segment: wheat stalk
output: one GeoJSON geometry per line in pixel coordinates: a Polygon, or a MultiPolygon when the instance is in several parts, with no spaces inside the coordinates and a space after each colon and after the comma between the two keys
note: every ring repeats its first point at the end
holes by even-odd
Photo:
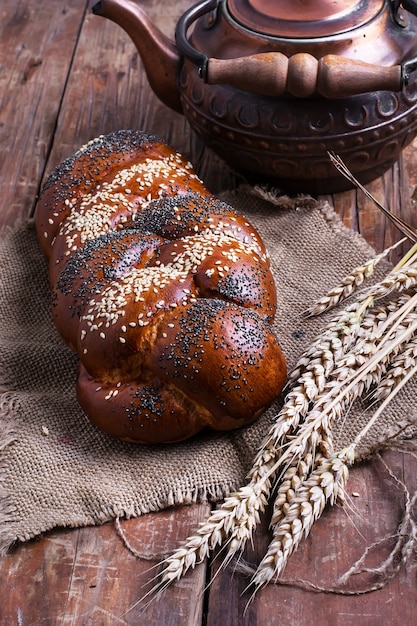
{"type": "Polygon", "coordinates": [[[339,313],[328,323],[320,334],[310,344],[298,360],[293,370],[288,377],[287,386],[291,385],[301,377],[305,371],[308,371],[312,359],[321,360],[326,377],[330,374],[338,360],[346,351],[355,339],[360,329],[362,319],[367,309],[372,303],[371,299],[366,303],[355,303],[347,307],[339,313]]]}
{"type": "MultiPolygon", "coordinates": [[[[413,367],[409,368],[406,374],[396,380],[394,388],[372,417],[350,445],[343,450],[333,454],[329,457],[320,456],[310,475],[306,480],[309,464],[304,465],[300,462],[288,469],[276,498],[272,520],[273,537],[266,553],[252,578],[250,586],[254,588],[253,594],[270,582],[277,581],[286,566],[291,555],[297,548],[303,537],[307,536],[316,520],[320,517],[326,505],[344,501],[344,492],[349,473],[348,467],[353,464],[357,446],[376,422],[388,404],[400,390],[417,372],[417,363],[414,362],[413,367]],[[296,481],[295,489],[291,489],[286,482],[294,486],[294,475],[301,479],[296,481]]],[[[311,456],[306,456],[310,460],[311,456]]]]}
{"type": "Polygon", "coordinates": [[[405,374],[406,374],[417,364],[417,337],[413,336],[405,346],[402,352],[391,362],[390,367],[383,378],[380,381],[378,386],[374,391],[372,395],[372,399],[377,402],[389,397],[392,391],[401,381],[405,374]]]}
{"type": "MultiPolygon", "coordinates": [[[[304,351],[290,375],[285,399],[254,459],[247,483],[230,496],[164,561],[161,574],[152,592],[160,592],[208,557],[211,552],[220,548],[223,555],[223,566],[243,550],[253,533],[267,504],[275,494],[271,520],[272,540],[250,583],[254,591],[277,579],[292,555],[327,505],[343,501],[349,466],[354,462],[356,448],[376,422],[390,401],[417,372],[417,292],[417,243],[383,279],[358,293],[356,300],[339,311],[304,351]],[[340,426],[356,399],[363,398],[375,385],[378,390],[370,399],[374,402],[379,399],[380,404],[363,429],[344,450],[333,452],[332,433],[336,420],[340,426]]],[[[308,316],[320,314],[339,304],[358,290],[373,273],[376,265],[396,246],[392,247],[355,269],[334,289],[307,311],[308,316]]],[[[384,209],[386,213],[410,240],[417,242],[416,231],[384,209]]],[[[346,176],[348,171],[339,159],[333,157],[346,176]]]]}
{"type": "MultiPolygon", "coordinates": [[[[318,455],[314,468],[307,479],[307,475],[312,465],[312,453],[307,449],[304,453],[303,460],[299,458],[290,465],[277,492],[271,522],[273,537],[267,552],[251,582],[256,591],[266,584],[279,577],[286,565],[290,556],[321,514],[327,503],[333,504],[337,498],[342,499],[344,486],[348,475],[346,462],[342,461],[344,455],[353,462],[355,448],[385,407],[384,404],[377,412],[367,427],[356,438],[352,445],[342,453],[334,455],[318,455]]],[[[341,415],[354,398],[363,394],[375,379],[364,378],[363,370],[359,377],[345,363],[333,372],[333,377],[340,381],[340,378],[350,381],[356,376],[355,384],[349,383],[351,394],[345,394],[333,384],[329,383],[329,390],[326,396],[320,399],[310,412],[307,422],[313,421],[317,427],[322,427],[324,414],[329,414],[328,403],[333,391],[338,399],[332,410],[332,422],[335,414],[341,415]],[[317,415],[322,403],[323,411],[317,415]],[[339,375],[347,369],[347,374],[339,375]]],[[[373,337],[368,342],[375,347],[370,351],[376,369],[382,358],[377,354],[373,337]]],[[[359,369],[373,371],[367,362],[355,362],[359,369]]],[[[415,362],[414,367],[406,376],[407,381],[417,370],[415,362]]],[[[398,387],[405,383],[404,378],[396,381],[398,387]]],[[[398,333],[397,339],[403,340],[404,331],[398,333]]],[[[331,431],[331,425],[327,422],[327,428],[331,431]]]]}
{"type": "Polygon", "coordinates": [[[377,200],[353,175],[349,170],[340,157],[332,152],[328,152],[329,157],[336,168],[343,176],[361,190],[368,198],[372,200],[375,204],[397,227],[401,232],[413,242],[417,242],[417,231],[403,220],[392,213],[377,200]]]}
{"type": "Polygon", "coordinates": [[[344,491],[348,476],[347,452],[343,451],[333,455],[329,458],[320,458],[310,476],[299,484],[284,515],[273,528],[273,538],[264,557],[260,563],[249,585],[254,588],[254,593],[267,584],[277,579],[284,569],[290,556],[298,547],[302,539],[308,535],[314,523],[321,515],[327,503],[333,504],[337,501],[343,504],[344,498],[344,491]]]}
{"type": "Polygon", "coordinates": [[[259,483],[252,482],[241,488],[234,494],[225,499],[220,508],[213,511],[206,521],[201,524],[193,535],[189,537],[168,557],[163,562],[164,567],[159,581],[150,592],[158,593],[164,590],[168,585],[184,576],[189,569],[194,567],[208,556],[210,552],[227,541],[228,555],[224,565],[232,558],[237,551],[241,550],[251,535],[265,508],[269,494],[268,479],[259,483]]]}
{"type": "Polygon", "coordinates": [[[298,488],[307,478],[315,459],[317,463],[319,456],[318,454],[314,460],[313,454],[309,453],[304,458],[295,460],[290,465],[282,477],[282,481],[279,486],[275,498],[270,523],[270,527],[276,526],[286,514],[298,488]]]}

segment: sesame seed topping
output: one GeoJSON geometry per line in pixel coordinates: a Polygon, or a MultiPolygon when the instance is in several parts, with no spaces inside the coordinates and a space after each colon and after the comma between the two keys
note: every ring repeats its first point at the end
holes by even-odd
{"type": "MultiPolygon", "coordinates": [[[[261,309],[265,298],[265,275],[249,266],[261,266],[267,256],[257,233],[232,208],[211,196],[195,193],[194,181],[198,181],[190,163],[186,164],[179,154],[162,156],[166,151],[156,151],[157,158],[146,158],[151,152],[140,153],[142,141],[154,142],[142,134],[119,131],[109,146],[106,139],[89,141],[77,154],[91,158],[89,172],[79,174],[73,157],[45,185],[57,184],[56,202],[52,201],[54,211],[47,220],[51,227],[44,235],[58,243],[59,256],[56,260],[62,276],[60,291],[68,295],[75,293],[73,317],[82,324],[81,339],[90,351],[91,357],[82,362],[93,377],[88,366],[107,367],[105,391],[107,401],[115,397],[123,383],[123,407],[132,422],[155,421],[163,411],[150,407],[162,402],[159,388],[149,388],[138,403],[133,399],[137,383],[125,380],[120,358],[133,361],[137,381],[141,380],[142,357],[132,352],[157,340],[171,338],[161,344],[176,366],[175,375],[192,380],[200,373],[204,345],[209,341],[221,352],[225,340],[215,328],[222,311],[231,303],[230,311],[238,311],[245,306],[261,309]],[[125,244],[126,233],[135,231],[135,242],[125,244]],[[60,187],[57,182],[62,174],[73,179],[60,187]],[[121,152],[123,160],[112,165],[112,157],[121,152]],[[133,165],[127,166],[131,155],[140,154],[133,165]],[[105,249],[108,254],[104,263],[97,263],[105,249]],[[131,402],[126,400],[126,389],[131,386],[131,402]],[[181,345],[181,352],[173,353],[173,344],[181,345]],[[116,347],[127,343],[126,337],[133,337],[127,348],[116,347]],[[96,341],[96,334],[105,339],[107,343],[96,341]],[[249,265],[242,269],[242,258],[249,265]],[[103,363],[102,355],[112,363],[103,363]],[[78,266],[71,262],[78,256],[78,266]],[[150,325],[144,333],[141,328],[150,325]],[[100,151],[100,159],[94,156],[100,151]]],[[[235,362],[230,368],[230,390],[242,388],[247,367],[235,362]]]]}

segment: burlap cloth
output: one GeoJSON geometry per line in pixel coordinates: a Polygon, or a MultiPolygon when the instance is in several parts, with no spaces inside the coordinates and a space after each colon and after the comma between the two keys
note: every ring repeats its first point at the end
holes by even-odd
{"type": "MultiPolygon", "coordinates": [[[[133,517],[179,503],[208,499],[217,500],[242,485],[256,450],[279,408],[279,402],[252,427],[227,434],[205,433],[186,443],[166,446],[146,446],[121,443],[105,436],[87,421],[75,400],[76,357],[69,351],[55,331],[50,314],[46,264],[39,250],[33,224],[26,224],[3,236],[0,248],[0,382],[2,394],[0,424],[0,551],[4,551],[16,541],[24,541],[55,527],[75,527],[98,524],[116,517],[133,517]]],[[[279,308],[276,320],[276,329],[290,369],[302,350],[324,325],[326,318],[306,319],[302,314],[309,305],[358,265],[375,254],[360,236],[344,227],[329,206],[307,199],[281,203],[280,208],[242,191],[229,193],[226,199],[249,217],[258,228],[270,252],[279,294],[279,308]]],[[[385,446],[409,425],[406,436],[414,436],[416,384],[412,383],[392,404],[361,446],[358,459],[364,459],[385,446]]],[[[364,421],[361,411],[351,411],[336,433],[339,446],[349,441],[364,421]]]]}

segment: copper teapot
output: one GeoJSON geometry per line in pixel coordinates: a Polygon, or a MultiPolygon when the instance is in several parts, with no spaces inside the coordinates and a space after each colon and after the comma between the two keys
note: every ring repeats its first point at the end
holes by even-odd
{"type": "Polygon", "coordinates": [[[417,0],[239,0],[203,0],[185,12],[176,25],[175,42],[160,31],[137,4],[129,0],[99,0],[92,11],[119,24],[132,39],[142,59],[151,88],[164,104],[186,116],[191,126],[204,142],[248,181],[268,182],[286,191],[325,194],[347,189],[350,185],[333,166],[328,155],[332,151],[342,158],[354,175],[364,184],[381,175],[397,160],[403,148],[412,141],[417,132],[417,84],[412,78],[417,66],[417,0]]]}

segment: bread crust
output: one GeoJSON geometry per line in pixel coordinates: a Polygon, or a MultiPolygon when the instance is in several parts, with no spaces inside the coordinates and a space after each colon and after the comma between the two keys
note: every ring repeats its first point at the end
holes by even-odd
{"type": "Polygon", "coordinates": [[[285,358],[271,326],[277,306],[276,289],[265,247],[255,228],[230,206],[212,196],[184,158],[158,138],[136,131],[119,131],[92,141],[54,170],[42,190],[37,207],[36,226],[40,243],[49,265],[54,321],[64,340],[80,357],[76,397],[89,419],[107,434],[129,441],[157,444],[185,440],[205,428],[228,430],[250,424],[275,400],[287,379],[285,358]]]}

